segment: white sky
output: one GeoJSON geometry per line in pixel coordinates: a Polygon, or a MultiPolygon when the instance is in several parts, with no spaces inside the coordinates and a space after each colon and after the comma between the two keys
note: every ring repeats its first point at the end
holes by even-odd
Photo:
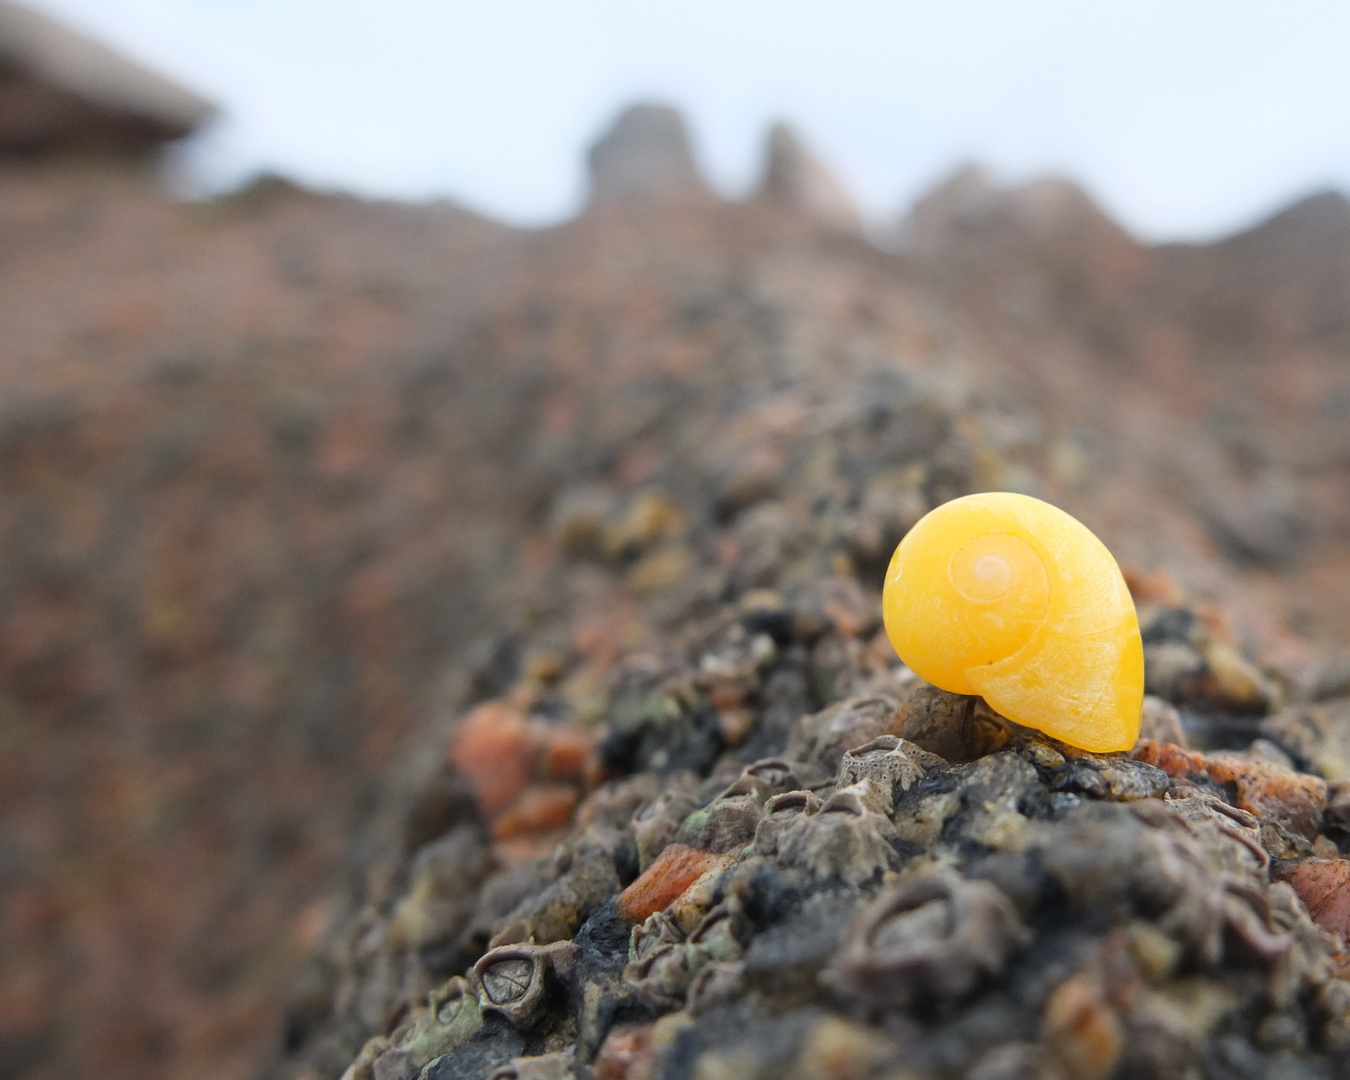
{"type": "Polygon", "coordinates": [[[221,104],[228,118],[194,148],[191,167],[211,186],[227,185],[266,167],[319,186],[399,198],[447,197],[515,223],[545,223],[571,214],[584,194],[583,151],[621,105],[636,98],[668,100],[685,110],[706,172],[728,194],[741,194],[754,182],[766,124],[783,116],[834,166],[872,217],[893,215],[964,160],[981,160],[1007,180],[1053,171],[1078,179],[1125,225],[1148,238],[1201,237],[1232,230],[1317,187],[1350,188],[1350,1],[1330,0],[665,0],[26,0],[136,57],[221,104]]]}

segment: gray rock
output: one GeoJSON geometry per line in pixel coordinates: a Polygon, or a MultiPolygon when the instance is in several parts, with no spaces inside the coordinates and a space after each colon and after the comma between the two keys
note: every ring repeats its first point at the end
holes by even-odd
{"type": "Polygon", "coordinates": [[[679,112],[669,106],[646,103],[631,106],[622,112],[607,132],[593,145],[588,156],[591,178],[591,206],[655,204],[684,198],[707,196],[708,192],[695,161],[686,125],[679,112]]]}

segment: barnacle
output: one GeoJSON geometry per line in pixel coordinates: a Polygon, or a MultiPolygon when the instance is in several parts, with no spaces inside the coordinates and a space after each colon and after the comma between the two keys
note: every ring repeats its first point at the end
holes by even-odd
{"type": "Polygon", "coordinates": [[[1009,955],[1031,936],[1007,897],[991,883],[968,879],[946,866],[929,865],[885,889],[858,919],[842,952],[838,955],[826,977],[836,987],[862,999],[888,1003],[959,998],[1002,969],[1009,955]]]}
{"type": "Polygon", "coordinates": [[[624,981],[646,1005],[659,1011],[677,1010],[684,1003],[687,989],[695,970],[691,969],[691,953],[683,943],[662,943],[650,948],[640,959],[630,961],[625,967],[623,974],[624,981]]]}
{"type": "Polygon", "coordinates": [[[663,1011],[677,1009],[686,1004],[688,993],[701,972],[712,966],[716,972],[708,977],[715,985],[699,982],[697,993],[699,1002],[711,1002],[738,979],[745,945],[751,935],[750,926],[739,899],[731,896],[707,912],[685,939],[673,919],[660,912],[640,927],[635,927],[630,940],[629,962],[623,971],[623,979],[648,1006],[663,1011]]]}
{"type": "Polygon", "coordinates": [[[760,854],[771,855],[776,853],[780,836],[798,816],[816,814],[822,806],[822,799],[810,790],[796,790],[774,796],[767,802],[756,832],[754,850],[760,854]]]}
{"type": "Polygon", "coordinates": [[[537,1021],[553,983],[566,977],[570,972],[576,948],[571,941],[561,941],[545,946],[520,944],[497,947],[484,954],[471,969],[470,982],[477,993],[482,1011],[500,1013],[518,1028],[528,1027],[537,1021]]]}
{"type": "Polygon", "coordinates": [[[884,871],[897,869],[901,861],[894,845],[896,830],[889,818],[876,808],[882,798],[889,802],[890,792],[880,792],[866,779],[859,783],[838,789],[815,810],[795,814],[776,836],[777,856],[782,865],[799,867],[821,878],[836,877],[852,885],[859,885],[884,871]]]}
{"type": "Polygon", "coordinates": [[[1110,553],[1087,528],[1059,509],[1025,495],[995,493],[966,496],[938,507],[919,522],[897,547],[886,576],[883,598],[885,628],[898,654],[920,677],[952,693],[981,696],[1003,716],[1094,753],[1129,749],[1138,741],[1143,694],[1143,653],[1136,611],[1122,576],[1110,553]]]}

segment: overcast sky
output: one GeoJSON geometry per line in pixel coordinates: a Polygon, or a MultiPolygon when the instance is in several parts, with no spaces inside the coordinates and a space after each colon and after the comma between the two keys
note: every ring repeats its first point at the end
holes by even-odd
{"type": "Polygon", "coordinates": [[[321,186],[397,198],[447,197],[516,223],[548,223],[574,212],[584,192],[583,151],[622,103],[638,98],[670,101],[686,111],[705,170],[728,195],[744,193],[757,173],[764,127],[776,117],[789,119],[834,167],[874,219],[894,214],[963,161],[979,160],[1010,181],[1050,171],[1077,178],[1118,220],[1148,238],[1205,237],[1245,225],[1298,195],[1330,185],[1350,192],[1350,2],[1341,0],[828,0],[303,0],[27,0],[176,78],[221,105],[227,117],[193,149],[195,175],[219,187],[266,168],[321,186]]]}

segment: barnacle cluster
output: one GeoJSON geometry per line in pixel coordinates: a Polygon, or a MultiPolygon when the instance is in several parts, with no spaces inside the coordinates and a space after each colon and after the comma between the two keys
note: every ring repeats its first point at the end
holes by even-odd
{"type": "MultiPolygon", "coordinates": [[[[564,606],[566,637],[536,611],[519,673],[457,718],[442,765],[415,802],[417,838],[392,854],[327,952],[328,1009],[309,1041],[352,1080],[982,1080],[1288,1076],[1329,1080],[1350,1051],[1350,775],[1335,706],[1291,701],[1289,688],[1196,610],[1143,597],[1137,613],[1111,559],[1056,518],[1054,544],[1023,538],[1018,522],[988,529],[989,500],[970,500],[987,538],[954,572],[952,544],[938,545],[941,579],[1005,596],[997,562],[1032,581],[1029,622],[1012,626],[1008,657],[1040,652],[1039,681],[1071,704],[1091,696],[1094,654],[1118,659],[1096,701],[1111,749],[1095,748],[1072,712],[1010,714],[976,668],[996,666],[1000,656],[960,654],[963,684],[950,685],[917,654],[899,660],[883,625],[882,557],[870,579],[839,553],[862,549],[839,519],[812,534],[809,511],[790,521],[782,502],[707,510],[648,492],[628,501],[575,496],[558,510],[556,541],[580,603],[600,595],[586,619],[564,606]],[[1102,632],[1074,657],[1065,642],[1064,595],[1084,600],[1083,566],[1108,574],[1102,632]],[[732,542],[699,551],[695,522],[730,513],[732,542]]],[[[887,527],[923,539],[913,502],[939,503],[946,491],[930,485],[887,527]]],[[[821,466],[817,504],[829,512],[833,473],[821,466]]],[[[960,651],[935,635],[922,648],[960,651]]]]}
{"type": "Polygon", "coordinates": [[[1350,1054],[1350,991],[1342,924],[1326,915],[1338,887],[1329,784],[1278,764],[1144,740],[1132,756],[1097,756],[1009,723],[994,747],[979,723],[927,737],[936,704],[962,719],[973,710],[969,700],[896,677],[885,692],[857,694],[794,722],[780,755],[659,783],[648,770],[600,784],[583,801],[574,830],[547,859],[499,868],[478,891],[478,906],[448,930],[487,937],[485,952],[386,1035],[373,1037],[348,1071],[349,1080],[547,1077],[1038,1077],[1061,1080],[1225,1074],[1246,1062],[1278,1066],[1289,1076],[1330,1077],[1329,1063],[1350,1054]],[[966,741],[955,762],[934,751],[966,741]],[[561,903],[573,919],[548,914],[561,903]]]}

